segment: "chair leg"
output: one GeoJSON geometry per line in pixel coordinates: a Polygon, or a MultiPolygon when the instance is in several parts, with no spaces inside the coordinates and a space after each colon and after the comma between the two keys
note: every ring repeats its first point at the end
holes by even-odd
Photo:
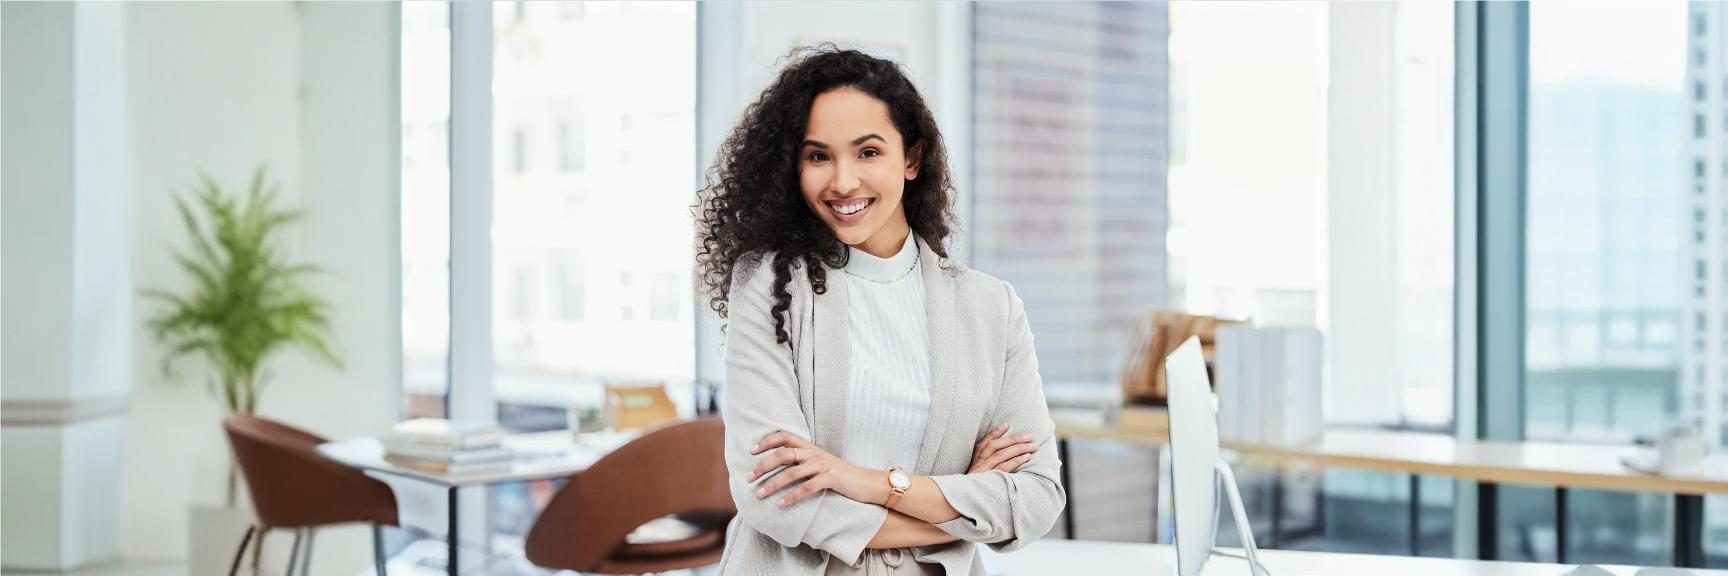
{"type": "Polygon", "coordinates": [[[301,576],[309,576],[310,572],[310,567],[312,559],[313,545],[316,533],[316,528],[308,528],[306,532],[306,541],[303,553],[303,557],[301,571],[301,576]]]}
{"type": "Polygon", "coordinates": [[[252,573],[255,576],[260,573],[260,566],[261,558],[266,536],[270,533],[271,529],[267,526],[259,525],[257,535],[253,542],[252,557],[251,563],[252,573]]]}
{"type": "Polygon", "coordinates": [[[251,543],[252,538],[257,528],[255,525],[249,525],[241,543],[236,552],[230,569],[229,576],[236,576],[238,573],[238,568],[244,556],[247,549],[251,543]]]}
{"type": "Polygon", "coordinates": [[[297,527],[294,531],[294,539],[292,544],[286,572],[285,576],[292,576],[295,572],[296,562],[299,556],[300,544],[304,530],[297,527]]]}
{"type": "Polygon", "coordinates": [[[373,549],[375,565],[375,576],[386,576],[386,567],[387,563],[384,550],[383,529],[382,524],[374,522],[372,525],[373,539],[373,549]]]}

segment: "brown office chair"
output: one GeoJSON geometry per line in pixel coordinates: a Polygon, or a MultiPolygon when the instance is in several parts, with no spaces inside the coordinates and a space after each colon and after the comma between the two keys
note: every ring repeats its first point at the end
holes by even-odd
{"type": "Polygon", "coordinates": [[[386,574],[381,526],[399,524],[394,493],[387,484],[317,454],[315,448],[326,440],[311,433],[260,417],[235,413],[224,418],[223,425],[239,466],[246,479],[258,520],[257,525],[249,529],[233,561],[230,576],[236,573],[254,533],[258,534],[258,549],[254,553],[254,566],[261,550],[264,532],[278,528],[295,528],[295,540],[289,560],[288,575],[293,574],[303,532],[307,535],[302,572],[308,572],[311,559],[311,536],[316,527],[351,522],[372,523],[377,575],[386,574]]]}
{"type": "Polygon", "coordinates": [[[539,567],[591,573],[636,574],[700,567],[718,562],[723,551],[726,525],[737,512],[729,493],[723,450],[723,426],[718,417],[676,423],[651,431],[608,454],[566,483],[547,505],[528,534],[525,544],[526,558],[539,567]],[[666,541],[627,541],[627,536],[645,523],[671,515],[695,528],[696,536],[666,541]]]}

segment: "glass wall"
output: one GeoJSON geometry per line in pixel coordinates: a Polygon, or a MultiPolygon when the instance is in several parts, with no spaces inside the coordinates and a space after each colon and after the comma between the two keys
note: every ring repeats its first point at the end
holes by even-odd
{"type": "Polygon", "coordinates": [[[599,408],[605,384],[662,383],[687,391],[693,374],[694,342],[690,200],[695,178],[695,9],[692,3],[552,3],[508,2],[493,5],[493,336],[500,423],[517,432],[565,428],[567,406],[599,408]]]}
{"type": "MultiPolygon", "coordinates": [[[[1453,219],[1453,10],[1446,4],[1129,2],[1096,4],[982,3],[973,6],[975,197],[969,224],[975,267],[1010,281],[1027,303],[1047,387],[1089,383],[1113,388],[1135,324],[1156,307],[1321,330],[1326,342],[1326,420],[1331,424],[1450,432],[1452,425],[1453,219]]],[[[1274,476],[1268,463],[1246,462],[1238,468],[1261,543],[1277,547],[1382,552],[1406,551],[1412,482],[1405,476],[1350,471],[1274,476]],[[1282,491],[1281,533],[1271,534],[1274,487],[1282,491]]],[[[1076,518],[1082,539],[1144,540],[1155,531],[1167,540],[1169,527],[1152,525],[1151,478],[1108,473],[1115,468],[1152,469],[1157,456],[1132,448],[1075,442],[1076,518]]],[[[1451,548],[1451,484],[1423,481],[1421,552],[1446,555],[1451,548]]],[[[1219,541],[1235,541],[1227,521],[1219,541]]]]}
{"type": "MultiPolygon", "coordinates": [[[[1722,444],[1725,376],[1723,265],[1723,175],[1728,172],[1722,141],[1728,130],[1728,76],[1720,36],[1727,21],[1719,4],[1699,3],[1531,3],[1529,25],[1525,319],[1525,435],[1528,439],[1619,444],[1651,439],[1678,425],[1701,432],[1714,447],[1722,444]],[[1602,42],[1606,30],[1622,41],[1602,42]]],[[[1673,557],[1673,499],[1666,494],[1574,491],[1567,497],[1567,561],[1666,565],[1673,557]]],[[[1503,558],[1553,560],[1557,555],[1554,490],[1511,486],[1501,498],[1501,554],[1503,558]]],[[[1705,514],[1706,550],[1721,549],[1728,534],[1728,518],[1712,499],[1705,514]]]]}
{"type": "MultiPolygon", "coordinates": [[[[570,409],[583,421],[599,422],[606,385],[661,385],[688,410],[692,400],[694,344],[690,199],[695,179],[695,5],[688,3],[571,2],[565,3],[503,2],[493,4],[492,308],[496,398],[500,425],[517,432],[566,429],[570,409]]],[[[510,539],[523,535],[557,486],[550,482],[502,485],[493,489],[493,523],[498,537],[510,539]]]]}
{"type": "MultiPolygon", "coordinates": [[[[442,417],[447,408],[450,310],[450,163],[491,162],[491,294],[494,383],[498,422],[514,433],[564,429],[572,409],[587,423],[600,421],[606,385],[663,385],[685,413],[693,409],[694,338],[690,203],[695,175],[695,6],[691,3],[566,2],[554,3],[502,2],[492,5],[492,79],[487,96],[492,118],[492,158],[451,158],[449,141],[451,78],[450,5],[438,1],[402,4],[402,230],[405,417],[442,417]]],[[[519,549],[520,539],[557,486],[549,481],[494,486],[490,506],[494,538],[505,550],[519,549]]]]}

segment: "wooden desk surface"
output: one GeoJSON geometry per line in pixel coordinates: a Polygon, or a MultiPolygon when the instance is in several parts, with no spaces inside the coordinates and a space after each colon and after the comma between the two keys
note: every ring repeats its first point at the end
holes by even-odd
{"type": "MultiPolygon", "coordinates": [[[[1487,482],[1686,494],[1728,493],[1728,455],[1713,454],[1700,463],[1680,471],[1658,475],[1639,472],[1622,465],[1621,458],[1640,452],[1635,446],[1572,444],[1541,442],[1461,441],[1449,435],[1419,432],[1338,429],[1327,431],[1320,440],[1298,445],[1276,446],[1227,443],[1223,446],[1247,456],[1270,458],[1283,467],[1348,468],[1455,477],[1487,482]]],[[[1068,438],[1104,439],[1156,446],[1167,444],[1168,434],[1154,431],[1126,431],[1109,427],[1066,424],[1057,426],[1057,435],[1068,438]]]]}
{"type": "MultiPolygon", "coordinates": [[[[1064,574],[1129,574],[1149,576],[1167,576],[1173,573],[1175,550],[1168,545],[1044,539],[1012,553],[1001,554],[980,546],[987,574],[1005,576],[1064,574]]],[[[1474,576],[1566,576],[1573,569],[1569,565],[1485,561],[1381,555],[1340,554],[1273,550],[1263,550],[1258,553],[1262,562],[1273,576],[1344,576],[1367,575],[1474,576]]],[[[1728,572],[1706,570],[1661,568],[1649,569],[1621,566],[1601,566],[1615,576],[1728,576],[1728,572]]],[[[1216,555],[1206,563],[1206,576],[1249,575],[1246,561],[1216,555]]]]}

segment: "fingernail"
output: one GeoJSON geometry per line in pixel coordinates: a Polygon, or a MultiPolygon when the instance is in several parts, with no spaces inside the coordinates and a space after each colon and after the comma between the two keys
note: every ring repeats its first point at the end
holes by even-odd
{"type": "Polygon", "coordinates": [[[1032,439],[1032,435],[1028,434],[1020,436],[1022,440],[1030,441],[1032,439]]]}
{"type": "Polygon", "coordinates": [[[766,494],[765,488],[759,488],[755,493],[758,498],[764,497],[766,494]]]}
{"type": "Polygon", "coordinates": [[[752,446],[752,452],[753,454],[759,451],[760,449],[760,444],[757,444],[752,446]]]}
{"type": "Polygon", "coordinates": [[[784,499],[782,499],[777,502],[777,506],[782,507],[786,506],[788,502],[784,499]]]}
{"type": "Polygon", "coordinates": [[[1030,460],[1028,459],[1032,456],[1030,454],[1026,454],[1019,457],[1019,459],[1023,461],[1030,460]]]}

